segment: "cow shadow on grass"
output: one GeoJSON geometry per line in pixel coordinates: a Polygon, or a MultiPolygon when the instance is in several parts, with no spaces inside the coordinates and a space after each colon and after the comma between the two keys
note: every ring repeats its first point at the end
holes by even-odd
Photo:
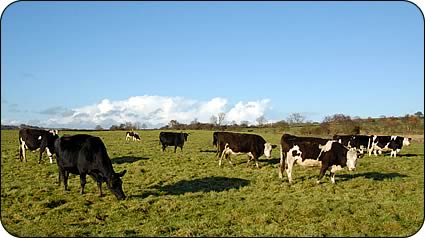
{"type": "Polygon", "coordinates": [[[248,180],[237,178],[232,178],[216,176],[211,176],[209,177],[202,178],[191,180],[182,180],[177,182],[173,184],[161,186],[162,185],[155,185],[148,188],[149,189],[155,189],[158,191],[150,191],[146,193],[140,195],[136,195],[130,196],[136,198],[145,198],[151,195],[157,196],[162,195],[179,195],[187,193],[204,192],[219,192],[226,191],[232,189],[238,189],[245,186],[249,185],[250,181],[248,180]]]}
{"type": "Polygon", "coordinates": [[[366,178],[367,179],[371,179],[375,181],[382,181],[396,178],[400,178],[409,177],[406,175],[402,174],[394,172],[395,173],[390,173],[372,172],[365,172],[367,173],[349,174],[339,174],[341,175],[336,174],[336,178],[342,181],[350,180],[355,178],[362,177],[366,178]]]}
{"type": "Polygon", "coordinates": [[[258,161],[263,162],[271,165],[275,164],[279,164],[280,162],[280,158],[273,158],[269,159],[262,159],[258,161]]]}
{"type": "Polygon", "coordinates": [[[131,163],[141,160],[147,160],[150,158],[144,157],[140,157],[124,156],[120,156],[122,157],[118,157],[111,159],[112,164],[116,164],[131,163]]]}
{"type": "Polygon", "coordinates": [[[422,156],[425,154],[413,154],[409,153],[407,154],[397,154],[396,157],[413,157],[422,156]]]}

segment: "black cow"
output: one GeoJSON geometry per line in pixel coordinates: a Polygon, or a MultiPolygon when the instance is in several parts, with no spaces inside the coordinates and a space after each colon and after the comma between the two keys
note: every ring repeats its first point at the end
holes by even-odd
{"type": "Polygon", "coordinates": [[[394,156],[395,158],[398,151],[399,153],[403,145],[408,146],[409,146],[411,142],[411,138],[396,136],[378,136],[374,135],[372,139],[371,151],[370,149],[369,154],[370,156],[372,152],[377,156],[377,152],[381,155],[383,151],[390,150],[391,152],[390,157],[394,156]]]}
{"type": "Polygon", "coordinates": [[[319,184],[322,177],[323,177],[327,170],[330,170],[331,176],[331,182],[335,184],[335,172],[342,169],[343,167],[347,166],[350,171],[355,169],[358,156],[356,150],[347,148],[336,141],[332,140],[310,137],[299,137],[288,134],[283,134],[281,138],[281,157],[279,171],[279,176],[282,180],[284,168],[286,170],[288,177],[289,183],[292,183],[292,170],[295,162],[302,166],[321,166],[320,173],[317,182],[319,184]]]}
{"type": "Polygon", "coordinates": [[[59,138],[57,130],[50,130],[50,131],[39,129],[23,128],[19,130],[19,157],[20,161],[25,160],[23,161],[27,162],[26,155],[26,149],[33,151],[37,149],[40,149],[39,161],[37,162],[40,163],[41,161],[42,155],[44,151],[46,151],[51,163],[53,163],[52,157],[55,152],[54,147],[54,143],[57,138],[59,138]]]}
{"type": "Polygon", "coordinates": [[[134,142],[136,140],[139,141],[141,140],[139,134],[136,132],[132,131],[128,131],[127,133],[126,131],[126,140],[129,140],[131,137],[134,142]]]}
{"type": "Polygon", "coordinates": [[[84,194],[84,187],[86,183],[86,175],[90,175],[97,183],[100,195],[102,197],[102,182],[106,182],[107,186],[114,195],[120,200],[125,199],[125,195],[122,189],[122,182],[120,178],[127,172],[125,170],[119,173],[114,172],[111,161],[107,153],[105,145],[99,137],[83,134],[76,134],[78,135],[64,136],[55,141],[55,148],[57,156],[57,162],[59,170],[59,186],[62,178],[63,180],[65,192],[69,189],[67,184],[69,173],[80,175],[80,182],[81,186],[80,193],[84,194]]]}
{"type": "Polygon", "coordinates": [[[181,152],[183,147],[183,146],[188,137],[189,133],[175,132],[160,132],[159,139],[162,146],[162,151],[165,151],[166,147],[169,146],[174,146],[174,152],[176,152],[176,148],[179,147],[181,148],[181,152]]]}
{"type": "Polygon", "coordinates": [[[231,154],[237,155],[238,154],[247,153],[249,157],[248,164],[252,160],[254,160],[258,169],[259,167],[257,159],[264,154],[267,158],[271,158],[272,150],[277,146],[266,142],[261,136],[254,134],[247,134],[228,132],[215,132],[216,140],[216,144],[218,148],[218,154],[220,157],[219,162],[219,166],[221,166],[222,160],[224,158],[228,159],[230,164],[232,164],[230,157],[231,154]]]}

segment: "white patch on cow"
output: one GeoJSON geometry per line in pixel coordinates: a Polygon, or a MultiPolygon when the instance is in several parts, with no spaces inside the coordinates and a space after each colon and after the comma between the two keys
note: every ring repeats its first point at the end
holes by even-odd
{"type": "Polygon", "coordinates": [[[352,149],[351,149],[347,151],[347,164],[346,164],[350,172],[351,171],[356,169],[357,155],[357,154],[356,150],[352,149]]]}
{"type": "Polygon", "coordinates": [[[264,154],[266,158],[271,158],[272,154],[272,144],[270,143],[265,143],[264,146],[264,154]]]}
{"type": "Polygon", "coordinates": [[[331,173],[334,173],[343,169],[340,165],[332,165],[331,168],[331,173]]]}
{"type": "Polygon", "coordinates": [[[42,138],[42,136],[40,136],[39,135],[38,140],[41,140],[42,138]]]}
{"type": "Polygon", "coordinates": [[[300,159],[296,160],[297,164],[305,167],[317,167],[321,166],[322,162],[315,159],[306,159],[303,161],[300,159]]]}
{"type": "Polygon", "coordinates": [[[389,140],[396,140],[397,136],[391,136],[391,139],[389,140]]]}
{"type": "Polygon", "coordinates": [[[410,142],[409,138],[404,138],[403,141],[403,145],[406,146],[410,146],[410,142]]]}

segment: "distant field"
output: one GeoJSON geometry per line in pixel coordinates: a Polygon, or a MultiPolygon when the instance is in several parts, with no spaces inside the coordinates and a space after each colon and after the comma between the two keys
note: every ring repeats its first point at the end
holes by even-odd
{"type": "MultiPolygon", "coordinates": [[[[374,157],[364,156],[358,163],[357,170],[353,172],[343,171],[337,173],[335,185],[331,184],[328,176],[322,179],[322,185],[315,184],[320,169],[295,166],[293,174],[294,184],[289,186],[285,175],[284,182],[278,179],[279,150],[274,150],[272,159],[260,158],[260,169],[255,168],[255,163],[246,166],[247,155],[232,157],[235,166],[231,166],[226,160],[219,169],[212,142],[212,131],[192,131],[182,151],[173,152],[173,147],[168,147],[166,152],[162,152],[158,141],[159,130],[139,131],[142,140],[138,142],[125,141],[125,131],[92,132],[88,133],[101,137],[106,146],[116,172],[126,169],[127,173],[123,178],[123,189],[127,196],[126,200],[120,201],[103,185],[106,196],[99,198],[96,184],[91,178],[87,177],[86,194],[79,195],[79,177],[71,174],[69,182],[70,191],[64,193],[63,186],[58,186],[57,164],[49,164],[46,154],[42,163],[38,164],[38,153],[27,152],[28,163],[18,161],[18,131],[1,130],[1,221],[6,230],[17,237],[40,236],[379,236],[404,237],[412,235],[422,226],[424,215],[424,147],[422,136],[409,147],[404,147],[398,157],[390,159],[389,155],[374,157]]],[[[278,145],[282,133],[258,131],[268,141],[278,145]]],[[[76,133],[61,131],[59,135],[76,133]]]]}

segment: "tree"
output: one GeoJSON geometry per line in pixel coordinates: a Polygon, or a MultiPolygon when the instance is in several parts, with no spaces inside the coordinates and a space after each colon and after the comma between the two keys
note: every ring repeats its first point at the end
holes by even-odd
{"type": "Polygon", "coordinates": [[[420,111],[419,111],[414,114],[414,115],[419,118],[423,118],[424,116],[424,114],[420,111]]]}
{"type": "Polygon", "coordinates": [[[226,114],[227,113],[221,112],[218,114],[218,125],[222,125],[222,124],[224,121],[226,114]]]}
{"type": "Polygon", "coordinates": [[[217,125],[217,120],[218,120],[217,116],[213,115],[210,117],[210,123],[214,125],[217,125]]]}
{"type": "Polygon", "coordinates": [[[172,128],[178,125],[179,123],[178,124],[177,120],[170,120],[170,122],[168,124],[169,127],[172,128]]]}
{"type": "Polygon", "coordinates": [[[262,115],[256,119],[257,122],[259,126],[261,126],[267,123],[267,121],[264,115],[262,115]]]}
{"type": "Polygon", "coordinates": [[[95,130],[103,130],[103,129],[100,125],[96,125],[95,130]]]}
{"type": "Polygon", "coordinates": [[[299,113],[293,113],[288,116],[287,121],[290,124],[296,124],[303,123],[305,119],[306,118],[299,113]]]}

